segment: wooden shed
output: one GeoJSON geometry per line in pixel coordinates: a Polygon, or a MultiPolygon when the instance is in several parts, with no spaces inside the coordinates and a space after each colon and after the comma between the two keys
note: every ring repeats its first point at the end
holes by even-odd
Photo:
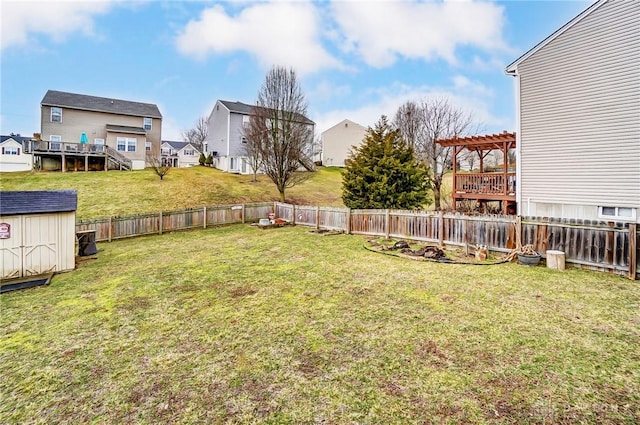
{"type": "Polygon", "coordinates": [[[1,280],[26,277],[75,269],[75,222],[77,206],[77,191],[0,191],[0,276],[1,280]]]}

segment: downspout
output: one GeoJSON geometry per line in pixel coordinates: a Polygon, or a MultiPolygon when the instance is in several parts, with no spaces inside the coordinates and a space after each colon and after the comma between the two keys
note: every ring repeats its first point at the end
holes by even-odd
{"type": "MultiPolygon", "coordinates": [[[[517,214],[522,215],[523,214],[522,201],[522,140],[521,117],[520,78],[517,67],[512,71],[507,71],[507,74],[514,77],[514,88],[516,117],[516,192],[517,214]]],[[[528,205],[527,210],[530,210],[530,205],[528,205]]]]}

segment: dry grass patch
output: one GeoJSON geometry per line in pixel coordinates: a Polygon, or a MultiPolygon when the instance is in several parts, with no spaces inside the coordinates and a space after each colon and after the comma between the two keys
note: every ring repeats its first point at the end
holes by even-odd
{"type": "Polygon", "coordinates": [[[375,423],[396,424],[419,423],[558,423],[628,424],[640,422],[640,342],[639,321],[640,289],[636,283],[614,276],[571,269],[564,273],[509,264],[485,267],[417,262],[371,253],[362,248],[365,238],[345,235],[323,238],[293,226],[263,232],[249,226],[233,226],[100,243],[97,261],[81,263],[76,271],[56,276],[50,286],[2,295],[0,353],[4,374],[0,384],[0,423],[291,423],[375,423]]]}

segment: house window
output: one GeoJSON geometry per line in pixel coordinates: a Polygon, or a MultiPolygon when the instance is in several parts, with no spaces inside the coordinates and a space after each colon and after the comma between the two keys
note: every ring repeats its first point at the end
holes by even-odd
{"type": "Polygon", "coordinates": [[[230,170],[237,170],[237,158],[232,158],[234,157],[230,158],[230,170]]]}
{"type": "Polygon", "coordinates": [[[94,140],[94,144],[97,145],[104,145],[104,139],[102,138],[95,138],[94,140]]]}
{"type": "Polygon", "coordinates": [[[171,153],[171,148],[169,148],[163,147],[165,148],[161,148],[161,154],[164,155],[170,155],[171,153]]]}
{"type": "Polygon", "coordinates": [[[599,217],[607,219],[632,220],[636,219],[636,208],[625,207],[599,206],[599,217]]]}
{"type": "Polygon", "coordinates": [[[250,122],[250,117],[247,115],[243,115],[243,127],[247,128],[249,126],[250,122]]]}
{"type": "Polygon", "coordinates": [[[62,108],[56,107],[52,107],[51,110],[50,121],[52,122],[56,122],[61,123],[62,121],[62,108]]]}
{"type": "Polygon", "coordinates": [[[2,147],[2,154],[5,155],[20,155],[20,148],[13,146],[5,146],[7,147],[2,147]]]}
{"type": "Polygon", "coordinates": [[[57,151],[61,150],[61,136],[59,135],[50,135],[50,138],[49,149],[57,151]]]}
{"type": "Polygon", "coordinates": [[[148,131],[151,131],[152,129],[152,118],[144,118],[143,121],[143,128],[148,131]]]}
{"type": "Polygon", "coordinates": [[[118,151],[127,152],[135,152],[136,150],[137,141],[136,138],[117,137],[116,141],[117,149],[118,151]]]}
{"type": "Polygon", "coordinates": [[[194,150],[192,149],[185,149],[183,152],[184,155],[187,156],[194,156],[195,154],[194,150]]]}
{"type": "Polygon", "coordinates": [[[145,141],[145,150],[147,151],[151,151],[152,144],[150,144],[152,143],[147,141],[146,143],[145,141]]]}

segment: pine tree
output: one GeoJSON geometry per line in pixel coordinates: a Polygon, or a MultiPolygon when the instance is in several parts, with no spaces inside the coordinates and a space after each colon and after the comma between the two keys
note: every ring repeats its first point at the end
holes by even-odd
{"type": "Polygon", "coordinates": [[[362,145],[354,151],[346,161],[346,166],[343,176],[343,202],[348,208],[367,209],[421,209],[426,205],[430,205],[428,171],[424,165],[415,159],[413,149],[402,140],[398,130],[391,128],[386,117],[382,116],[374,128],[369,128],[362,145]]]}
{"type": "Polygon", "coordinates": [[[204,153],[201,153],[199,157],[199,164],[203,166],[204,164],[205,166],[206,158],[206,157],[204,153]]]}
{"type": "Polygon", "coordinates": [[[213,158],[211,153],[210,152],[206,158],[205,163],[207,166],[211,166],[213,163],[213,158]]]}

